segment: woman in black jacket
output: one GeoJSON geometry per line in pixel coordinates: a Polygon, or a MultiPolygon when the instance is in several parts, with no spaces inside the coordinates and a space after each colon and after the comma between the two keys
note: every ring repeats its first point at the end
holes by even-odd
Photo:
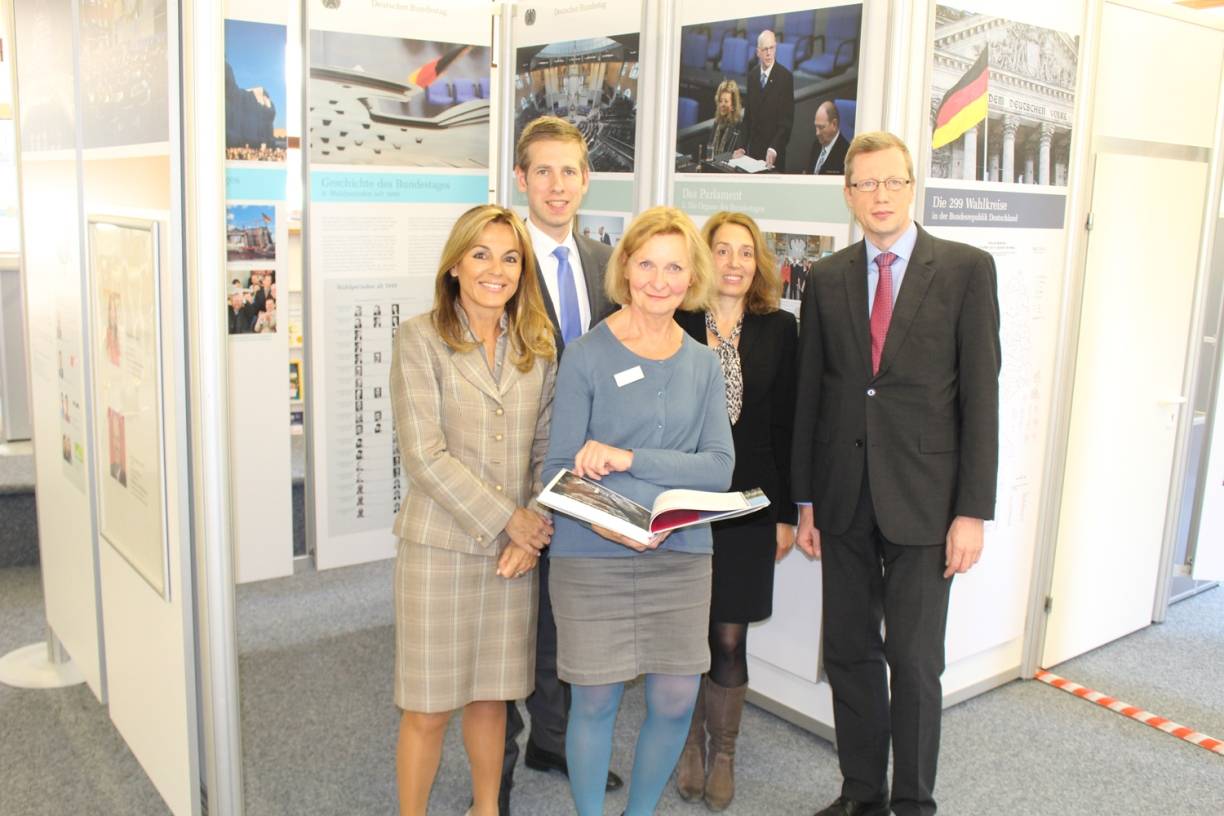
{"type": "Polygon", "coordinates": [[[717,293],[714,305],[706,313],[677,312],[676,319],[692,337],[709,345],[719,356],[725,380],[728,414],[731,421],[736,458],[731,491],[762,488],[772,502],[767,511],[713,524],[713,583],[709,640],[712,667],[704,679],[687,742],[677,769],[677,790],[687,802],[703,798],[711,810],[724,810],[734,796],[733,757],[747,683],[746,640],[748,624],[771,616],[774,566],[793,546],[796,507],[790,500],[789,476],[791,437],[794,414],[797,325],[793,315],[779,309],[781,283],[775,260],[754,220],[740,213],[718,212],[707,221],[702,231],[715,260],[717,293]]]}

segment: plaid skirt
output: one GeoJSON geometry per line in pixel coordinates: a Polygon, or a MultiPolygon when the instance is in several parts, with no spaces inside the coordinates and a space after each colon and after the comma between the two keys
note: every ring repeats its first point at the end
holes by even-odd
{"type": "Polygon", "coordinates": [[[395,702],[401,709],[423,713],[451,711],[474,701],[525,699],[534,688],[538,578],[536,569],[514,580],[496,576],[497,558],[399,542],[395,567],[396,651],[395,702]]]}

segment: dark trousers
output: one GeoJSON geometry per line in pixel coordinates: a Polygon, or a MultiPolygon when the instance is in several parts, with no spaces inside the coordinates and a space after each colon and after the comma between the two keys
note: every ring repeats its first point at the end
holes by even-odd
{"type": "MultiPolygon", "coordinates": [[[[557,634],[549,592],[549,559],[546,555],[539,560],[539,603],[537,627],[537,649],[535,671],[535,689],[525,702],[531,719],[530,741],[540,748],[564,756],[566,731],[570,704],[570,687],[557,677],[557,634]]],[[[524,729],[524,722],[515,701],[507,701],[506,746],[502,782],[503,788],[512,785],[513,773],[519,754],[517,738],[524,729]]]]}
{"type": "Polygon", "coordinates": [[[891,741],[894,763],[891,803],[896,816],[928,816],[937,810],[933,796],[940,735],[945,632],[951,580],[944,578],[945,542],[922,546],[901,546],[888,541],[879,531],[866,475],[851,527],[839,535],[822,535],[823,633],[823,661],[832,690],[839,761],[844,780],[842,796],[863,802],[888,800],[887,768],[891,741]],[[883,620],[887,634],[880,635],[883,620]]]}

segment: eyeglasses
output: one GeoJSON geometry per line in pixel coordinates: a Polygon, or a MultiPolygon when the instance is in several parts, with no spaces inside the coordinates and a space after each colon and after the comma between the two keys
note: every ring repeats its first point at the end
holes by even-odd
{"type": "Polygon", "coordinates": [[[893,177],[881,180],[875,179],[866,179],[856,182],[851,183],[849,186],[860,192],[869,193],[876,191],[882,184],[889,192],[897,192],[903,189],[913,181],[908,179],[893,177]]]}

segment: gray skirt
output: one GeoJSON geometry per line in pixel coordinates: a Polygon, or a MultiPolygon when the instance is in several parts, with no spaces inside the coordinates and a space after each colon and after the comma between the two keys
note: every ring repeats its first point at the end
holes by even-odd
{"type": "Polygon", "coordinates": [[[711,556],[661,550],[631,557],[609,558],[560,557],[550,559],[549,591],[558,634],[557,670],[559,678],[577,685],[597,685],[627,681],[644,674],[700,675],[709,669],[708,627],[711,591],[711,556]]]}

